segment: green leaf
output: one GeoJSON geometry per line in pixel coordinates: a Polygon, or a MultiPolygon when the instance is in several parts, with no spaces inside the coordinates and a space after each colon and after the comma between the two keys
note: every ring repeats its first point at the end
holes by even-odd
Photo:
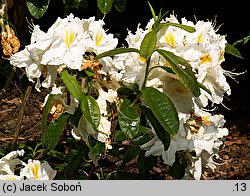
{"type": "Polygon", "coordinates": [[[141,150],[138,156],[137,162],[137,166],[139,170],[140,174],[144,175],[142,176],[147,176],[145,175],[149,174],[150,170],[156,165],[158,158],[157,156],[151,156],[153,155],[146,157],[145,155],[145,151],[143,151],[141,150]]]}
{"type": "Polygon", "coordinates": [[[30,13],[31,13],[31,15],[37,19],[41,18],[44,15],[48,8],[50,1],[51,0],[26,0],[26,4],[30,13]]]}
{"type": "Polygon", "coordinates": [[[155,31],[151,31],[147,33],[143,39],[141,44],[140,47],[140,56],[146,59],[150,58],[152,54],[154,51],[157,41],[157,35],[155,31]]]}
{"type": "Polygon", "coordinates": [[[169,167],[169,175],[176,179],[182,179],[184,177],[185,173],[185,166],[182,164],[177,160],[173,163],[173,165],[169,167]]]}
{"type": "Polygon", "coordinates": [[[90,146],[89,145],[89,149],[92,154],[97,157],[102,156],[105,152],[105,143],[101,142],[97,140],[93,137],[90,135],[88,138],[90,146]]]}
{"type": "Polygon", "coordinates": [[[175,74],[175,73],[171,67],[161,66],[154,66],[156,67],[152,67],[150,70],[150,71],[157,68],[161,68],[162,69],[169,73],[174,74],[175,74]]]}
{"type": "Polygon", "coordinates": [[[75,179],[75,174],[76,176],[77,172],[81,165],[83,160],[84,154],[87,154],[89,150],[86,144],[85,143],[81,143],[81,144],[77,146],[77,149],[73,149],[71,148],[65,159],[65,160],[67,163],[67,165],[65,167],[65,171],[66,179],[75,179]]]}
{"type": "Polygon", "coordinates": [[[54,157],[58,159],[59,160],[64,161],[66,156],[64,153],[65,152],[60,152],[56,150],[50,150],[47,154],[52,157],[54,157]]]}
{"type": "Polygon", "coordinates": [[[80,9],[78,8],[82,7],[87,10],[88,4],[87,0],[66,0],[64,1],[65,3],[65,7],[72,8],[80,9]]]}
{"type": "Polygon", "coordinates": [[[126,105],[123,105],[120,110],[118,114],[118,119],[119,125],[122,131],[129,139],[133,139],[137,134],[139,130],[140,124],[140,117],[135,108],[134,107],[130,107],[126,105]]]}
{"type": "Polygon", "coordinates": [[[155,12],[152,6],[149,1],[147,1],[150,8],[151,13],[154,19],[155,22],[157,20],[155,12]]]}
{"type": "Polygon", "coordinates": [[[69,120],[69,121],[71,124],[76,126],[77,128],[80,119],[81,119],[83,113],[82,112],[80,107],[79,107],[75,110],[74,114],[70,115],[69,120]]]}
{"type": "Polygon", "coordinates": [[[151,87],[146,87],[142,89],[142,94],[144,98],[146,103],[152,111],[154,115],[167,132],[171,135],[173,135],[178,132],[179,126],[179,120],[177,112],[175,107],[173,103],[169,97],[165,94],[156,89],[155,89],[151,87]]]}
{"type": "Polygon", "coordinates": [[[81,105],[81,109],[84,115],[84,116],[94,128],[97,128],[99,125],[101,117],[100,109],[98,104],[94,98],[92,96],[88,95],[84,97],[83,97],[80,103],[81,105]]]}
{"type": "Polygon", "coordinates": [[[170,135],[159,122],[153,113],[148,107],[141,105],[140,107],[142,111],[150,122],[154,129],[157,136],[163,144],[165,152],[167,150],[168,150],[170,143],[170,139],[171,141],[170,135]]]}
{"type": "Polygon", "coordinates": [[[43,141],[45,140],[45,134],[47,126],[47,119],[48,115],[50,112],[50,105],[53,99],[54,95],[52,94],[50,94],[48,98],[45,106],[43,110],[41,124],[42,142],[43,141]]]}
{"type": "Polygon", "coordinates": [[[206,86],[199,82],[199,84],[200,88],[204,90],[211,95],[211,92],[206,86]]]}
{"type": "Polygon", "coordinates": [[[81,87],[76,78],[77,77],[75,77],[71,75],[65,70],[64,69],[61,73],[61,78],[66,87],[72,96],[76,98],[79,101],[81,101],[82,97],[86,96],[85,95],[81,88],[81,87]]]}
{"type": "Polygon", "coordinates": [[[148,0],[148,2],[153,18],[154,18],[154,24],[152,26],[152,31],[153,29],[156,33],[159,32],[160,28],[160,23],[163,18],[167,13],[166,11],[163,15],[162,12],[162,7],[160,10],[158,15],[157,17],[153,8],[149,2],[148,0]]]}
{"type": "Polygon", "coordinates": [[[103,58],[103,57],[112,56],[119,54],[130,52],[135,52],[139,53],[139,50],[135,48],[116,48],[111,50],[110,50],[102,53],[96,56],[95,59],[96,60],[103,58]]]}
{"type": "Polygon", "coordinates": [[[97,0],[97,4],[100,11],[105,15],[110,11],[113,4],[113,0],[97,0]]]}
{"type": "Polygon", "coordinates": [[[227,43],[226,45],[225,52],[226,53],[230,54],[236,57],[243,59],[243,58],[240,53],[235,46],[232,45],[227,43]]]}
{"type": "Polygon", "coordinates": [[[118,97],[121,99],[125,99],[123,98],[130,100],[132,102],[136,99],[137,95],[137,94],[139,91],[139,86],[136,84],[129,86],[123,86],[117,89],[117,91],[118,97]]]}
{"type": "Polygon", "coordinates": [[[154,134],[153,134],[151,129],[150,128],[151,134],[142,135],[140,136],[136,136],[132,141],[133,144],[136,145],[140,146],[146,143],[147,142],[149,142],[154,136],[154,134]]]}
{"type": "Polygon", "coordinates": [[[171,67],[178,77],[180,81],[186,88],[190,90],[193,95],[197,97],[200,95],[200,90],[198,82],[194,72],[193,72],[191,67],[189,63],[184,59],[182,57],[178,56],[173,53],[172,52],[160,49],[156,49],[156,51],[166,59],[169,63],[171,67]]]}
{"type": "Polygon", "coordinates": [[[250,33],[249,35],[242,38],[243,39],[238,40],[233,43],[234,46],[238,44],[244,44],[244,45],[248,43],[250,39],[250,33]]]}
{"type": "Polygon", "coordinates": [[[115,0],[114,5],[117,11],[122,12],[125,10],[126,6],[126,0],[115,0]]]}
{"type": "Polygon", "coordinates": [[[192,33],[196,31],[196,29],[195,28],[190,26],[177,23],[165,22],[167,23],[160,23],[159,28],[162,28],[168,26],[174,26],[182,29],[188,32],[192,33]]]}
{"type": "Polygon", "coordinates": [[[116,130],[114,133],[114,141],[116,142],[120,142],[125,140],[129,138],[120,130],[116,130]]]}
{"type": "Polygon", "coordinates": [[[134,159],[135,159],[138,154],[139,154],[141,150],[140,147],[129,147],[125,153],[123,159],[124,163],[128,163],[134,159]]]}
{"type": "Polygon", "coordinates": [[[58,119],[57,121],[52,121],[49,125],[45,133],[44,132],[45,136],[43,137],[44,139],[44,141],[42,141],[43,144],[50,149],[54,149],[58,143],[64,129],[65,124],[66,125],[69,115],[65,114],[62,114],[58,119]]]}

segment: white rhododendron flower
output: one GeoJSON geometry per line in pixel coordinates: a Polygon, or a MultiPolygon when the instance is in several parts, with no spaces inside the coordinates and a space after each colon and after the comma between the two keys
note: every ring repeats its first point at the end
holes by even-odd
{"type": "Polygon", "coordinates": [[[21,176],[16,175],[12,174],[14,175],[6,174],[7,175],[0,174],[0,180],[23,180],[25,179],[21,176]]]}
{"type": "Polygon", "coordinates": [[[16,166],[22,164],[22,161],[18,158],[16,157],[21,156],[25,155],[24,154],[24,150],[16,150],[18,151],[13,151],[9,153],[0,159],[0,174],[6,175],[4,174],[13,175],[15,174],[14,169],[15,171],[16,166]]]}
{"type": "Polygon", "coordinates": [[[116,47],[118,43],[118,39],[113,37],[115,36],[112,34],[107,34],[103,27],[105,24],[103,20],[99,20],[97,21],[91,21],[89,25],[89,33],[91,41],[89,42],[88,51],[91,51],[95,53],[95,54],[99,54],[106,51],[116,48],[116,47]]]}
{"type": "Polygon", "coordinates": [[[41,31],[39,25],[34,25],[33,30],[31,37],[31,43],[28,45],[22,50],[16,53],[10,57],[10,63],[15,66],[20,68],[24,67],[28,78],[30,82],[36,82],[36,88],[39,92],[41,85],[47,88],[50,87],[55,81],[55,79],[57,75],[56,70],[56,68],[52,68],[41,63],[42,57],[42,56],[52,42],[52,38],[48,35],[42,31],[41,31]],[[40,78],[42,75],[45,79],[41,84],[40,79],[40,78]]]}
{"type": "Polygon", "coordinates": [[[167,151],[164,151],[164,147],[161,141],[156,137],[155,137],[148,142],[142,145],[141,148],[146,151],[146,156],[154,155],[155,156],[159,156],[161,155],[164,162],[169,165],[173,164],[175,160],[175,155],[177,151],[182,151],[195,152],[195,157],[192,158],[194,164],[190,169],[193,173],[196,179],[200,179],[202,170],[202,166],[213,169],[216,168],[216,163],[212,159],[214,155],[218,155],[218,151],[219,147],[222,143],[221,139],[228,134],[228,129],[223,127],[225,121],[223,115],[212,115],[199,109],[195,115],[179,114],[180,122],[180,127],[178,132],[171,138],[170,145],[167,151]]]}
{"type": "Polygon", "coordinates": [[[24,150],[22,149],[23,150],[12,151],[0,159],[0,180],[51,180],[55,178],[57,171],[52,169],[50,165],[45,160],[42,164],[39,160],[33,160],[29,159],[27,163],[16,157],[20,156],[24,156],[24,150]]]}
{"type": "Polygon", "coordinates": [[[78,140],[82,139],[83,140],[89,145],[88,136],[90,135],[92,136],[99,141],[105,143],[106,148],[109,149],[113,147],[110,144],[109,135],[110,137],[111,131],[111,122],[105,117],[101,116],[100,122],[98,127],[95,130],[93,127],[86,118],[85,118],[83,114],[79,121],[78,126],[72,126],[74,127],[71,131],[73,137],[78,140]]]}
{"type": "Polygon", "coordinates": [[[29,159],[27,164],[23,162],[24,168],[21,169],[20,174],[22,176],[26,179],[31,180],[51,180],[55,178],[57,171],[51,168],[47,161],[43,161],[43,163],[42,163],[38,160],[33,160],[29,159]]]}
{"type": "MultiPolygon", "coordinates": [[[[118,42],[117,38],[114,38],[113,34],[109,34],[103,29],[104,21],[100,20],[96,21],[94,17],[87,19],[80,19],[71,14],[64,18],[58,18],[54,24],[48,29],[47,33],[40,30],[39,25],[34,25],[31,37],[31,43],[22,50],[16,53],[10,57],[10,63],[15,66],[20,68],[24,67],[28,78],[31,82],[36,82],[36,88],[39,92],[41,86],[47,88],[52,87],[57,76],[57,71],[61,70],[67,67],[68,68],[81,71],[82,69],[83,55],[87,52],[93,52],[98,54],[109,49],[113,49],[117,46],[118,42]],[[41,81],[41,77],[44,77],[43,81],[41,81]]],[[[111,59],[107,57],[100,60],[107,67],[106,70],[109,70],[109,62],[105,62],[111,59]]]]}
{"type": "Polygon", "coordinates": [[[52,34],[50,35],[53,36],[53,41],[50,47],[44,54],[41,61],[43,64],[54,65],[60,65],[65,64],[68,68],[74,69],[81,70],[82,57],[85,52],[86,48],[86,39],[87,35],[83,32],[82,22],[79,18],[75,17],[71,14],[69,16],[63,19],[59,18],[52,27],[48,30],[48,34],[52,34]]]}

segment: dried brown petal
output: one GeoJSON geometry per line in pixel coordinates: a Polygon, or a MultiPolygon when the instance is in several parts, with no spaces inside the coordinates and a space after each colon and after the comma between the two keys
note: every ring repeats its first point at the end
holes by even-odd
{"type": "Polygon", "coordinates": [[[15,53],[20,49],[20,43],[19,39],[15,36],[15,33],[13,29],[11,27],[9,32],[6,31],[6,30],[2,32],[2,38],[1,42],[3,50],[3,54],[6,56],[10,56],[15,53]]]}

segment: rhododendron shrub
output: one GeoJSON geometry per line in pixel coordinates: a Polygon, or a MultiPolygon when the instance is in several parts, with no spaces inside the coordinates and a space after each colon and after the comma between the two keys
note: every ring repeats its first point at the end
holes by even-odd
{"type": "MultiPolygon", "coordinates": [[[[89,158],[97,167],[100,160],[109,155],[116,149],[119,153],[115,156],[122,156],[124,164],[136,159],[139,171],[145,175],[159,161],[169,167],[169,173],[176,178],[186,178],[191,175],[194,179],[202,179],[203,168],[216,169],[219,148],[223,143],[223,137],[228,134],[228,129],[224,127],[225,121],[224,116],[220,114],[214,114],[209,108],[222,103],[225,96],[230,95],[231,91],[227,78],[229,72],[222,67],[225,60],[224,54],[228,52],[232,54],[236,49],[228,43],[224,35],[220,35],[212,22],[199,20],[195,23],[184,18],[179,19],[171,13],[168,17],[160,12],[157,16],[151,6],[152,17],[144,28],[139,23],[136,32],[128,31],[125,41],[127,47],[118,47],[118,39],[111,33],[105,29],[104,19],[98,21],[94,16],[87,19],[81,19],[71,14],[64,18],[59,17],[51,27],[45,32],[40,29],[39,25],[34,24],[30,44],[10,57],[10,63],[15,67],[24,68],[29,81],[35,84],[35,88],[39,92],[46,88],[52,89],[44,100],[42,122],[42,143],[48,149],[53,150],[63,136],[62,132],[66,129],[75,140],[82,141],[86,146],[86,152],[89,158]]],[[[30,160],[21,171],[23,176],[28,179],[50,179],[55,176],[54,170],[50,169],[48,164],[30,160]],[[44,168],[32,173],[32,168],[38,168],[34,165],[44,168]]],[[[14,175],[10,171],[5,175],[14,175]]]]}

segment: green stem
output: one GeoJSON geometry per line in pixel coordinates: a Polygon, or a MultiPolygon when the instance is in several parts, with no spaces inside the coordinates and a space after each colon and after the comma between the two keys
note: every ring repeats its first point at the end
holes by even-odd
{"type": "Polygon", "coordinates": [[[141,89],[145,88],[147,80],[147,79],[149,72],[150,59],[151,58],[147,59],[147,61],[145,73],[144,81],[142,85],[141,89]]]}

